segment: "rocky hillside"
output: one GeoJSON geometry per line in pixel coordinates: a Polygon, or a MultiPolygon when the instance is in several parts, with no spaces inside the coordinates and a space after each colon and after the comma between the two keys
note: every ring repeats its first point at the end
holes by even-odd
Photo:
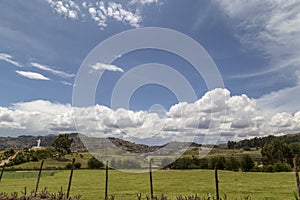
{"type": "Polygon", "coordinates": [[[37,140],[41,139],[41,146],[46,147],[50,147],[54,141],[57,136],[55,135],[49,135],[45,136],[28,136],[10,137],[0,137],[0,150],[11,149],[11,148],[16,149],[30,148],[37,145],[37,140]]]}
{"type": "MultiPolygon", "coordinates": [[[[50,148],[57,137],[57,135],[36,136],[24,135],[23,136],[15,137],[0,137],[0,150],[13,149],[19,149],[30,148],[37,145],[37,140],[41,140],[41,147],[50,148]]],[[[85,150],[84,146],[80,140],[77,133],[73,133],[69,134],[69,137],[73,139],[73,142],[71,146],[71,149],[75,151],[85,150]]]]}
{"type": "MultiPolygon", "coordinates": [[[[57,137],[57,135],[49,135],[45,136],[30,136],[8,137],[0,137],[0,150],[15,149],[19,149],[30,148],[37,145],[37,140],[41,139],[41,146],[43,147],[50,148],[57,137]]],[[[116,138],[109,138],[110,142],[116,146],[124,150],[132,152],[141,153],[146,153],[155,151],[161,147],[155,146],[149,146],[141,144],[138,144],[120,139],[116,138]]],[[[71,145],[71,151],[74,152],[82,152],[87,150],[84,145],[78,133],[71,133],[70,132],[69,137],[73,139],[73,143],[71,145]]],[[[98,140],[101,139],[102,138],[98,138],[98,140]]]]}

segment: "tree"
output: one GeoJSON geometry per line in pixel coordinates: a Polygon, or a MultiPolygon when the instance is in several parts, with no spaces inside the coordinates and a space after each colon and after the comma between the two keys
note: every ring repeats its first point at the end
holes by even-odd
{"type": "Polygon", "coordinates": [[[81,167],[81,163],[80,162],[76,162],[74,165],[75,170],[76,169],[80,169],[81,167]]]}
{"type": "Polygon", "coordinates": [[[227,146],[228,149],[234,149],[236,147],[237,143],[238,142],[232,141],[228,141],[227,146]]]}
{"type": "Polygon", "coordinates": [[[205,158],[203,158],[199,160],[199,168],[202,169],[209,169],[209,160],[205,158]]]}
{"type": "Polygon", "coordinates": [[[300,142],[295,142],[297,143],[293,143],[289,145],[290,151],[291,149],[291,154],[294,159],[296,159],[298,167],[299,165],[300,167],[300,156],[299,158],[300,154],[300,142]]]}
{"type": "Polygon", "coordinates": [[[299,163],[300,147],[300,142],[295,142],[297,143],[290,144],[289,146],[291,150],[291,152],[294,158],[293,157],[293,162],[295,174],[297,187],[298,191],[298,198],[300,198],[300,186],[299,171],[298,173],[299,169],[298,170],[299,163]]]}
{"type": "Polygon", "coordinates": [[[211,158],[210,168],[212,169],[216,168],[214,167],[217,166],[217,169],[222,170],[226,169],[225,168],[226,162],[226,160],[224,156],[218,156],[220,157],[215,157],[211,158]]]}
{"type": "Polygon", "coordinates": [[[69,135],[67,134],[60,134],[55,140],[52,145],[56,150],[57,151],[63,155],[67,153],[71,153],[71,149],[70,148],[73,141],[73,139],[69,138],[69,135]]]}
{"type": "Polygon", "coordinates": [[[261,153],[267,164],[274,164],[278,162],[284,163],[285,162],[291,165],[292,165],[292,153],[290,148],[288,144],[279,139],[275,139],[268,143],[263,146],[261,153]]]}
{"type": "Polygon", "coordinates": [[[94,157],[93,157],[89,159],[88,164],[88,168],[93,169],[99,169],[105,166],[104,165],[104,164],[94,157]]]}
{"type": "Polygon", "coordinates": [[[4,154],[5,158],[9,158],[11,156],[15,154],[15,151],[12,149],[5,151],[4,154]]]}
{"type": "Polygon", "coordinates": [[[243,156],[241,160],[241,167],[242,171],[247,172],[254,168],[255,164],[251,157],[247,154],[243,156]]]}
{"type": "Polygon", "coordinates": [[[237,158],[231,157],[230,156],[229,160],[226,161],[226,163],[225,167],[227,170],[238,171],[240,167],[240,163],[239,160],[235,159],[237,158]]]}

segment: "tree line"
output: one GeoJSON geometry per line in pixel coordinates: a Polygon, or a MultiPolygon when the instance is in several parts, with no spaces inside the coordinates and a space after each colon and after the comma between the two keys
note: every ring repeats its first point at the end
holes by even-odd
{"type": "MultiPolygon", "coordinates": [[[[234,157],[226,158],[223,156],[218,156],[210,158],[211,159],[205,158],[200,158],[202,159],[185,157],[177,159],[176,161],[166,166],[165,168],[174,169],[215,169],[216,166],[219,170],[224,170],[239,171],[239,170],[247,172],[253,170],[255,166],[255,164],[252,158],[247,154],[245,154],[240,160],[234,157]]],[[[167,158],[166,158],[162,160],[162,166],[164,166],[164,162],[165,163],[169,162],[167,158]]]]}

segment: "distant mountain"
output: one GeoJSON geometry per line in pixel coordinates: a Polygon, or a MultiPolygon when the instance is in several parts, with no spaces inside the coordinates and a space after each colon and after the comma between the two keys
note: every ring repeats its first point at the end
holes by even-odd
{"type": "Polygon", "coordinates": [[[110,137],[112,138],[108,138],[111,143],[112,143],[116,146],[122,149],[123,150],[135,153],[146,153],[153,152],[161,148],[161,146],[150,146],[142,144],[137,144],[133,142],[122,140],[123,139],[114,138],[110,137]]]}
{"type": "MultiPolygon", "coordinates": [[[[26,135],[16,137],[0,137],[0,150],[11,149],[11,148],[16,149],[30,148],[37,145],[37,140],[41,139],[41,146],[43,147],[50,148],[58,135],[34,136],[26,135]]],[[[227,148],[231,149],[236,148],[262,148],[265,144],[270,142],[275,139],[280,139],[287,143],[296,142],[300,142],[300,133],[295,134],[290,134],[282,136],[277,136],[256,137],[251,139],[247,139],[240,141],[228,141],[227,148]]],[[[137,144],[133,142],[111,137],[107,139],[114,145],[118,147],[123,150],[136,153],[147,153],[156,151],[164,147],[169,146],[186,146],[186,143],[174,142],[169,143],[161,146],[150,146],[142,144],[137,144]]],[[[69,137],[73,139],[73,143],[71,145],[71,150],[74,152],[80,152],[87,151],[87,149],[84,145],[80,136],[78,133],[70,133],[69,137]]],[[[200,148],[202,144],[192,143],[191,142],[190,147],[196,147],[200,148]]],[[[222,145],[218,145],[218,147],[224,146],[226,148],[224,144],[222,145]]],[[[97,138],[98,142],[102,138],[97,138]]]]}
{"type": "MultiPolygon", "coordinates": [[[[42,136],[38,136],[24,135],[17,137],[0,137],[0,150],[11,149],[17,149],[30,148],[37,145],[37,140],[41,140],[41,144],[40,142],[41,147],[43,147],[50,148],[57,137],[57,135],[55,135],[51,134],[51,135],[42,136]]],[[[70,136],[68,137],[73,138],[73,142],[71,146],[71,149],[76,150],[85,150],[84,146],[80,140],[77,133],[72,133],[68,135],[70,136]]]]}
{"type": "MultiPolygon", "coordinates": [[[[27,136],[11,137],[0,137],[0,150],[11,149],[17,149],[30,148],[37,145],[37,140],[41,139],[41,145],[42,147],[51,148],[53,143],[58,136],[57,135],[37,136],[31,136],[25,135],[27,136]]],[[[116,138],[108,138],[109,141],[114,145],[118,147],[123,150],[136,153],[146,153],[155,151],[161,147],[157,146],[151,146],[140,144],[138,144],[120,139],[116,138]]],[[[71,145],[71,151],[74,152],[80,152],[87,151],[87,149],[84,145],[82,141],[82,139],[78,133],[71,133],[70,132],[69,137],[73,139],[73,143],[71,145]]],[[[101,138],[97,138],[98,142],[100,142],[101,138]]]]}
{"type": "MultiPolygon", "coordinates": [[[[171,151],[178,150],[189,146],[194,147],[200,147],[200,145],[195,143],[173,142],[160,146],[150,146],[142,144],[137,144],[133,142],[111,137],[107,139],[99,138],[85,138],[85,136],[77,133],[70,133],[69,137],[73,139],[71,146],[71,152],[82,152],[87,151],[87,149],[82,141],[88,143],[90,148],[110,148],[115,146],[122,150],[129,152],[136,153],[143,153],[147,154],[153,152],[159,151],[160,154],[167,154],[171,151]]],[[[59,135],[48,135],[46,136],[30,136],[8,137],[0,137],[0,150],[11,149],[17,149],[30,148],[37,145],[37,140],[41,140],[41,147],[51,148],[53,143],[58,136],[59,135]]]]}
{"type": "Polygon", "coordinates": [[[15,149],[30,148],[37,145],[37,140],[41,139],[41,146],[46,147],[50,147],[54,141],[57,136],[55,135],[40,136],[36,136],[22,135],[24,136],[14,137],[0,137],[0,150],[8,149],[12,148],[15,149]]]}

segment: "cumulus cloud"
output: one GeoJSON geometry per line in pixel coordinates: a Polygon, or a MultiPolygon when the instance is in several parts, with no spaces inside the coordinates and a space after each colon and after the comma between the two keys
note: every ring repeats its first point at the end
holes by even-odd
{"type": "Polygon", "coordinates": [[[123,69],[119,67],[114,65],[110,65],[102,63],[97,63],[91,67],[93,70],[98,71],[104,71],[106,70],[116,72],[122,72],[123,74],[124,70],[123,69]]]}
{"type": "Polygon", "coordinates": [[[73,108],[68,104],[63,104],[40,100],[29,102],[24,102],[13,104],[10,108],[0,107],[0,134],[4,134],[10,132],[17,134],[32,134],[70,132],[77,131],[86,135],[102,137],[119,137],[125,139],[150,143],[156,141],[169,141],[173,140],[186,141],[191,141],[194,139],[200,142],[205,138],[210,138],[206,142],[217,140],[221,133],[220,141],[236,139],[241,139],[252,136],[262,136],[272,134],[276,135],[286,133],[294,133],[300,130],[300,111],[295,114],[287,113],[277,113],[274,115],[267,115],[261,110],[257,110],[255,100],[249,98],[245,95],[232,96],[228,90],[224,89],[216,89],[206,93],[203,97],[192,103],[180,103],[171,107],[167,112],[166,116],[162,117],[158,114],[145,111],[134,111],[123,109],[114,110],[102,105],[96,105],[92,107],[73,108]]]}
{"type": "Polygon", "coordinates": [[[35,72],[21,71],[16,70],[16,74],[17,73],[20,75],[30,79],[41,80],[51,80],[47,77],[46,77],[43,75],[35,72]]]}
{"type": "Polygon", "coordinates": [[[18,67],[22,67],[22,66],[19,62],[15,61],[11,55],[4,53],[0,53],[0,60],[6,61],[7,62],[18,67]]]}
{"type": "Polygon", "coordinates": [[[78,19],[78,13],[80,12],[80,8],[74,1],[70,0],[57,1],[53,0],[48,0],[48,3],[53,9],[55,11],[59,14],[66,18],[74,20],[78,19]]]}
{"type": "Polygon", "coordinates": [[[107,25],[107,21],[108,19],[112,19],[118,21],[119,21],[130,24],[133,27],[139,27],[142,19],[140,15],[137,13],[135,13],[125,9],[122,5],[122,4],[111,2],[106,3],[102,1],[98,2],[96,2],[96,4],[89,7],[88,6],[88,11],[90,15],[91,18],[101,27],[106,27],[107,25]]]}
{"type": "Polygon", "coordinates": [[[51,67],[41,64],[35,62],[31,62],[30,65],[41,70],[49,72],[57,76],[59,76],[63,78],[71,78],[75,76],[74,74],[69,74],[62,71],[52,69],[51,67]]]}
{"type": "MultiPolygon", "coordinates": [[[[74,2],[76,1],[68,0],[48,0],[48,3],[56,13],[66,18],[74,20],[78,19],[82,19],[83,21],[90,20],[90,19],[95,22],[102,28],[107,27],[107,22],[109,19],[119,21],[129,25],[136,28],[141,26],[140,25],[142,18],[138,10],[139,9],[129,10],[119,3],[111,2],[100,1],[92,2],[86,2],[86,1],[79,3],[74,2]]],[[[149,0],[142,3],[143,4],[150,3],[149,0]]]]}

